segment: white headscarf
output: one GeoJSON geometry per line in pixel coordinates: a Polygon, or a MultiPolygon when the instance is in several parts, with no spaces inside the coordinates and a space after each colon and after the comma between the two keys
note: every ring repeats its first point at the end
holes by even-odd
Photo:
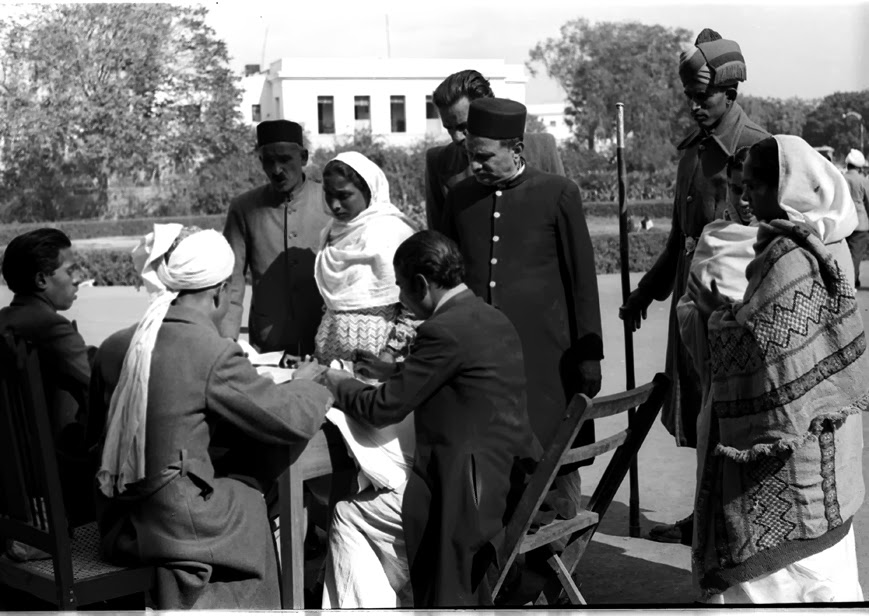
{"type": "Polygon", "coordinates": [[[181,240],[167,260],[165,256],[183,229],[181,224],[155,224],[153,232],[145,236],[133,251],[134,265],[141,276],[150,295],[150,303],[134,334],[124,360],[118,384],[112,396],[107,419],[107,429],[100,470],[96,473],[102,493],[109,497],[123,493],[127,486],[145,477],[145,446],[147,399],[152,353],[160,327],[172,303],[181,291],[202,289],[221,283],[231,276],[234,264],[234,254],[226,239],[218,231],[208,230],[196,232],[181,240]]]}
{"type": "Polygon", "coordinates": [[[844,239],[854,231],[858,223],[856,210],[845,177],[834,165],[800,137],[789,135],[775,135],[779,153],[779,205],[791,221],[805,224],[816,232],[825,245],[844,239]]]}
{"type": "Polygon", "coordinates": [[[354,169],[368,185],[371,195],[370,206],[348,222],[331,219],[321,234],[320,247],[315,264],[315,278],[327,308],[338,311],[348,311],[398,303],[399,290],[395,281],[392,262],[396,248],[416,231],[413,222],[390,203],[388,181],[382,170],[365,156],[357,152],[344,152],[331,159],[343,162],[354,169]]]}

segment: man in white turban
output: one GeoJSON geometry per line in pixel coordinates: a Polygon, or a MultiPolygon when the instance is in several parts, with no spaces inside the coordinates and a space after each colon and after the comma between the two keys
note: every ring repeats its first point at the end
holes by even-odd
{"type": "Polygon", "coordinates": [[[282,468],[264,468],[254,481],[217,466],[211,452],[214,430],[231,428],[241,441],[256,441],[263,452],[311,438],[319,429],[333,399],[325,388],[307,381],[278,385],[258,374],[235,342],[219,335],[218,327],[229,305],[227,283],[234,265],[233,252],[221,233],[157,224],[134,252],[134,262],[152,298],[140,324],[111,336],[99,350],[91,386],[94,407],[108,407],[101,467],[98,473],[100,525],[104,553],[113,561],[152,564],[158,566],[152,606],[158,609],[273,609],[281,607],[276,554],[263,495],[264,481],[276,478],[282,468]]]}

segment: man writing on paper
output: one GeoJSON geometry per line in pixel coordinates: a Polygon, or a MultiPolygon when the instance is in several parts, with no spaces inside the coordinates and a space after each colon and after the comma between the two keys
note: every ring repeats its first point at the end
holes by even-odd
{"type": "Polygon", "coordinates": [[[483,602],[486,581],[483,576],[492,555],[491,546],[503,528],[511,490],[511,471],[517,459],[536,457],[540,449],[530,429],[525,404],[522,346],[514,327],[504,315],[479,299],[462,282],[464,266],[456,245],[437,232],[423,230],[403,242],[395,252],[394,265],[401,302],[423,321],[407,359],[399,364],[374,363],[373,373],[388,379],[379,387],[365,385],[343,372],[310,365],[299,370],[295,377],[321,378],[335,395],[337,405],[350,417],[374,427],[396,424],[415,410],[416,449],[413,471],[402,490],[357,496],[336,506],[330,538],[332,557],[324,594],[334,600],[330,607],[409,607],[400,601],[408,579],[412,585],[413,607],[474,606],[483,602]],[[374,584],[386,590],[375,595],[374,584]]]}

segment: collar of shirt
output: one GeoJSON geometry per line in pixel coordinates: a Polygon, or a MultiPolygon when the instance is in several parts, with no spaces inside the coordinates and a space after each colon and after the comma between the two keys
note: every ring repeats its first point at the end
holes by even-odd
{"type": "Polygon", "coordinates": [[[433,314],[437,313],[440,308],[450,299],[454,297],[460,293],[468,289],[467,285],[461,282],[459,285],[445,292],[437,303],[433,312],[433,314]]]}
{"type": "Polygon", "coordinates": [[[511,183],[512,183],[521,176],[524,171],[526,166],[524,159],[521,159],[520,165],[517,171],[511,176],[505,180],[499,182],[493,186],[496,190],[500,190],[509,187],[511,183]]]}
{"type": "Polygon", "coordinates": [[[306,176],[303,172],[302,181],[298,184],[296,188],[288,193],[279,193],[269,184],[269,188],[270,192],[273,196],[274,206],[279,206],[285,203],[289,203],[297,199],[305,190],[308,184],[306,176]]]}
{"type": "Polygon", "coordinates": [[[743,113],[738,103],[734,102],[728,111],[721,119],[717,125],[708,130],[698,127],[691,133],[677,146],[677,150],[683,150],[702,142],[708,146],[715,144],[728,156],[732,155],[735,144],[735,138],[737,134],[737,129],[742,120],[743,113]]]}

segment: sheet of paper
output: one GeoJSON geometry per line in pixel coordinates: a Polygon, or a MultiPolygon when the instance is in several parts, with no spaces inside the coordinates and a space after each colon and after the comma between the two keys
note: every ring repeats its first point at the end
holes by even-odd
{"type": "Polygon", "coordinates": [[[274,366],[256,366],[257,372],[261,375],[267,376],[273,380],[277,384],[283,383],[292,380],[295,370],[288,368],[282,368],[274,366]]]}
{"type": "Polygon", "coordinates": [[[245,340],[239,338],[238,343],[242,348],[247,357],[254,366],[278,366],[280,361],[283,356],[283,352],[279,351],[264,353],[259,353],[245,340]]]}

